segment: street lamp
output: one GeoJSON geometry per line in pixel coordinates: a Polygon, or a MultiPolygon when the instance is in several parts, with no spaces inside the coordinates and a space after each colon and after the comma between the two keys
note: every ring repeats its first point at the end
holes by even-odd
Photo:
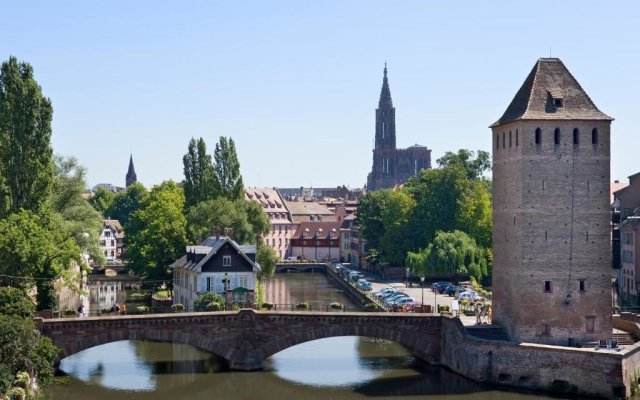
{"type": "Polygon", "coordinates": [[[422,293],[422,302],[421,300],[422,308],[422,312],[424,312],[424,286],[425,276],[423,275],[421,275],[420,278],[422,293]]]}

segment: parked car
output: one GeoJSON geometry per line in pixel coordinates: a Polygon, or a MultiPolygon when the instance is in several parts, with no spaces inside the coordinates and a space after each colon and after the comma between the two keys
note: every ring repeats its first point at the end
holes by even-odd
{"type": "Polygon", "coordinates": [[[372,287],[370,282],[365,279],[359,279],[357,283],[358,287],[363,290],[368,291],[372,290],[372,287]]]}
{"type": "Polygon", "coordinates": [[[401,293],[396,295],[388,297],[389,298],[384,299],[384,302],[390,305],[394,302],[401,298],[410,297],[405,293],[401,293]]]}
{"type": "Polygon", "coordinates": [[[385,287],[387,288],[383,288],[378,291],[377,291],[372,294],[378,298],[380,298],[386,295],[388,295],[392,293],[396,293],[397,291],[397,289],[390,287],[385,287]]]}
{"type": "Polygon", "coordinates": [[[458,297],[458,300],[465,301],[482,301],[485,299],[476,292],[472,291],[468,291],[466,292],[460,293],[458,297]]]}
{"type": "Polygon", "coordinates": [[[453,284],[450,282],[437,282],[433,284],[432,283],[431,289],[435,292],[440,292],[440,288],[443,287],[453,284]]]}
{"type": "Polygon", "coordinates": [[[411,304],[415,304],[415,299],[411,298],[413,297],[402,297],[389,304],[393,305],[395,305],[393,304],[400,306],[411,304]]]}
{"type": "Polygon", "coordinates": [[[386,301],[391,298],[399,295],[403,295],[408,296],[406,293],[402,292],[394,291],[396,292],[390,292],[380,297],[380,300],[385,301],[386,301]]]}
{"type": "Polygon", "coordinates": [[[450,296],[455,296],[456,293],[464,291],[464,288],[461,287],[456,285],[448,285],[444,290],[444,294],[446,294],[450,296]]]}
{"type": "Polygon", "coordinates": [[[363,277],[362,276],[359,272],[355,271],[351,271],[350,275],[350,279],[355,282],[356,282],[363,277]]]}
{"type": "Polygon", "coordinates": [[[297,257],[290,256],[285,259],[286,262],[297,262],[299,261],[297,257]]]}

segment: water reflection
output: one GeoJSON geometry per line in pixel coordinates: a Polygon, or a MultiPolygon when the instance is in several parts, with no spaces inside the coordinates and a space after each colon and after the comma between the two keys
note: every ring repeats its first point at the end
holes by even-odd
{"type": "Polygon", "coordinates": [[[328,279],[324,273],[280,273],[271,278],[267,279],[264,284],[265,301],[271,303],[276,304],[279,310],[289,310],[291,306],[301,302],[308,302],[313,310],[326,310],[329,304],[333,302],[338,302],[343,304],[348,309],[360,308],[350,301],[348,297],[328,279]]]}

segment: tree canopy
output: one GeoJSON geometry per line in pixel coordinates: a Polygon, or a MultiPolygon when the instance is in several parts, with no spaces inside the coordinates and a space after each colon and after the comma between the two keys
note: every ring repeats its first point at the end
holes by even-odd
{"type": "Polygon", "coordinates": [[[232,138],[228,139],[222,135],[215,147],[214,156],[214,162],[213,167],[215,172],[214,177],[214,189],[217,196],[221,196],[231,200],[241,199],[244,192],[244,186],[240,170],[240,163],[239,163],[234,142],[232,138]]]}
{"type": "Polygon", "coordinates": [[[185,178],[183,184],[185,195],[185,205],[187,208],[195,205],[203,201],[213,199],[216,195],[216,188],[214,184],[215,172],[213,167],[211,155],[207,154],[206,145],[202,137],[196,141],[193,137],[188,144],[188,152],[183,156],[184,174],[185,178]]]}
{"type": "Polygon", "coordinates": [[[491,161],[489,152],[478,150],[476,158],[474,158],[475,152],[465,149],[461,149],[456,153],[448,151],[440,158],[436,161],[440,167],[445,167],[453,165],[460,165],[465,171],[467,178],[472,180],[481,179],[484,173],[485,172],[491,169],[491,161]]]}
{"type": "Polygon", "coordinates": [[[52,106],[50,100],[42,95],[41,90],[33,75],[33,68],[28,63],[20,62],[14,57],[10,57],[8,61],[3,62],[0,68],[0,216],[18,212],[21,208],[37,212],[43,207],[47,199],[54,172],[52,159],[53,153],[50,140],[51,134],[52,106]]]}

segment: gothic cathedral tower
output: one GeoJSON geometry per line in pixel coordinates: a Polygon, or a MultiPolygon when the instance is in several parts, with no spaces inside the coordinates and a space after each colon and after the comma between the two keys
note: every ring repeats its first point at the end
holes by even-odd
{"type": "Polygon", "coordinates": [[[135,172],[134,163],[133,165],[132,155],[130,155],[130,161],[127,174],[126,175],[126,186],[127,188],[137,181],[137,176],[135,172]]]}
{"type": "Polygon", "coordinates": [[[538,61],[501,118],[491,126],[493,138],[493,237],[494,254],[493,285],[494,321],[503,325],[514,340],[559,345],[567,345],[608,338],[612,335],[609,190],[610,174],[610,126],[612,119],[599,110],[560,60],[556,58],[543,58],[538,61]]]}

